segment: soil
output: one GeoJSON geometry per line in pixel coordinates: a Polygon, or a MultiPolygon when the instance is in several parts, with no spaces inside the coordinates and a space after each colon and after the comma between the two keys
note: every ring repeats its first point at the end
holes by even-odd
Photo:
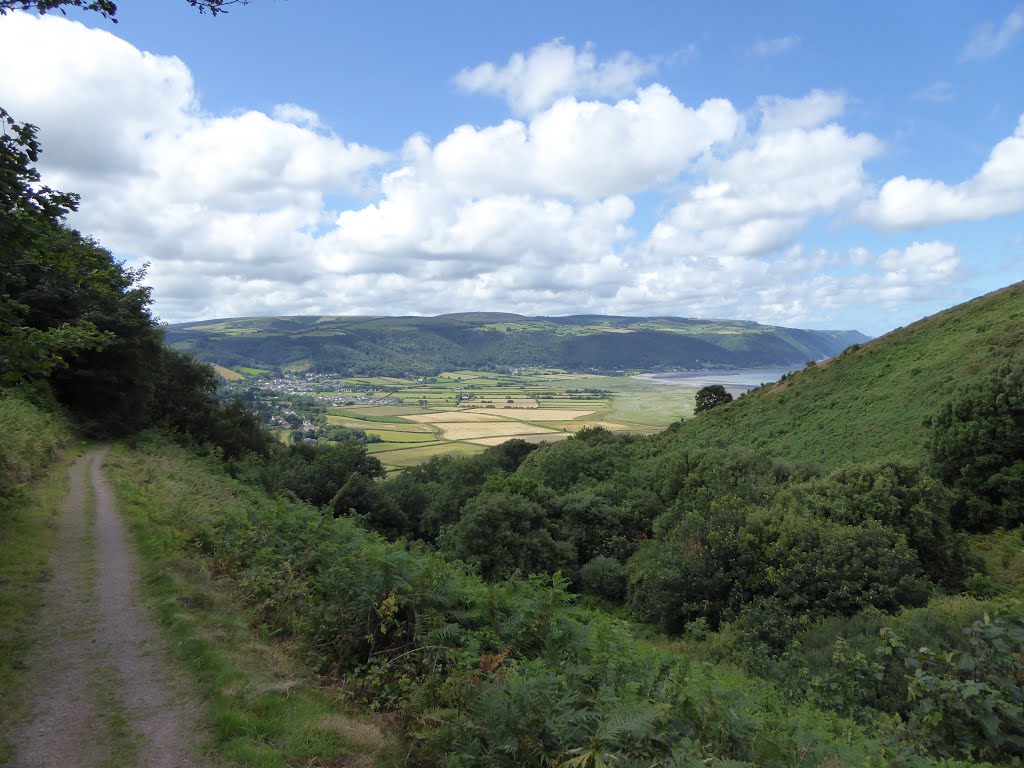
{"type": "Polygon", "coordinates": [[[78,459],[69,469],[69,492],[58,521],[58,540],[51,563],[52,580],[46,586],[37,630],[38,640],[30,657],[32,713],[15,735],[15,768],[190,768],[202,765],[195,743],[197,705],[185,696],[171,669],[140,597],[136,561],[101,469],[108,449],[94,448],[78,459]]]}

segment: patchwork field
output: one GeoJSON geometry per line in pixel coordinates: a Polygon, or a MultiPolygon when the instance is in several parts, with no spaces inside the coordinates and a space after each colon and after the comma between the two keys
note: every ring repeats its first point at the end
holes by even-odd
{"type": "Polygon", "coordinates": [[[668,386],[625,377],[574,375],[548,369],[515,376],[473,371],[455,371],[425,380],[362,377],[341,380],[353,403],[328,409],[327,424],[359,429],[381,440],[367,446],[390,470],[399,470],[447,453],[470,454],[517,437],[534,443],[561,440],[586,427],[602,427],[608,430],[651,433],[692,412],[694,387],[668,386]]]}

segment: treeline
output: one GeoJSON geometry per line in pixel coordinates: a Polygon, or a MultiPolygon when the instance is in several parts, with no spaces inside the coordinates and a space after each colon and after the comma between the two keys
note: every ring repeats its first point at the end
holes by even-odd
{"type": "Polygon", "coordinates": [[[270,439],[250,413],[238,403],[222,404],[215,398],[217,380],[209,366],[165,346],[160,328],[150,312],[150,290],[142,284],[145,270],[133,270],[118,262],[99,244],[68,226],[64,217],[78,206],[78,197],[42,186],[35,167],[40,151],[34,126],[16,122],[7,112],[0,110],[0,339],[0,386],[40,405],[69,414],[84,434],[97,437],[130,435],[146,427],[161,425],[195,442],[216,444],[228,457],[265,449],[270,439]]]}

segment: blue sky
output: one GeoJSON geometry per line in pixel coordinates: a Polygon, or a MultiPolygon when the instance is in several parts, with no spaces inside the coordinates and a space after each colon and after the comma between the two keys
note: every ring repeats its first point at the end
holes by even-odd
{"type": "Polygon", "coordinates": [[[167,321],[254,314],[427,314],[473,310],[727,317],[814,328],[855,328],[874,335],[1024,277],[1024,5],[1015,2],[707,3],[348,3],[337,0],[257,0],[215,18],[200,16],[182,0],[122,0],[117,26],[94,14],[0,17],[0,105],[41,127],[45,181],[83,195],[73,223],[132,264],[148,262],[157,313],[167,321]]]}

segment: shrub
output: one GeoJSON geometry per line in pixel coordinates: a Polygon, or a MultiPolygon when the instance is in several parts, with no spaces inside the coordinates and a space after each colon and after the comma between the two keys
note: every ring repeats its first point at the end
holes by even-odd
{"type": "Polygon", "coordinates": [[[931,460],[937,474],[955,493],[953,513],[954,525],[972,531],[989,531],[999,527],[1014,527],[1024,522],[1024,355],[1017,355],[994,372],[960,390],[932,421],[931,460]]]}

